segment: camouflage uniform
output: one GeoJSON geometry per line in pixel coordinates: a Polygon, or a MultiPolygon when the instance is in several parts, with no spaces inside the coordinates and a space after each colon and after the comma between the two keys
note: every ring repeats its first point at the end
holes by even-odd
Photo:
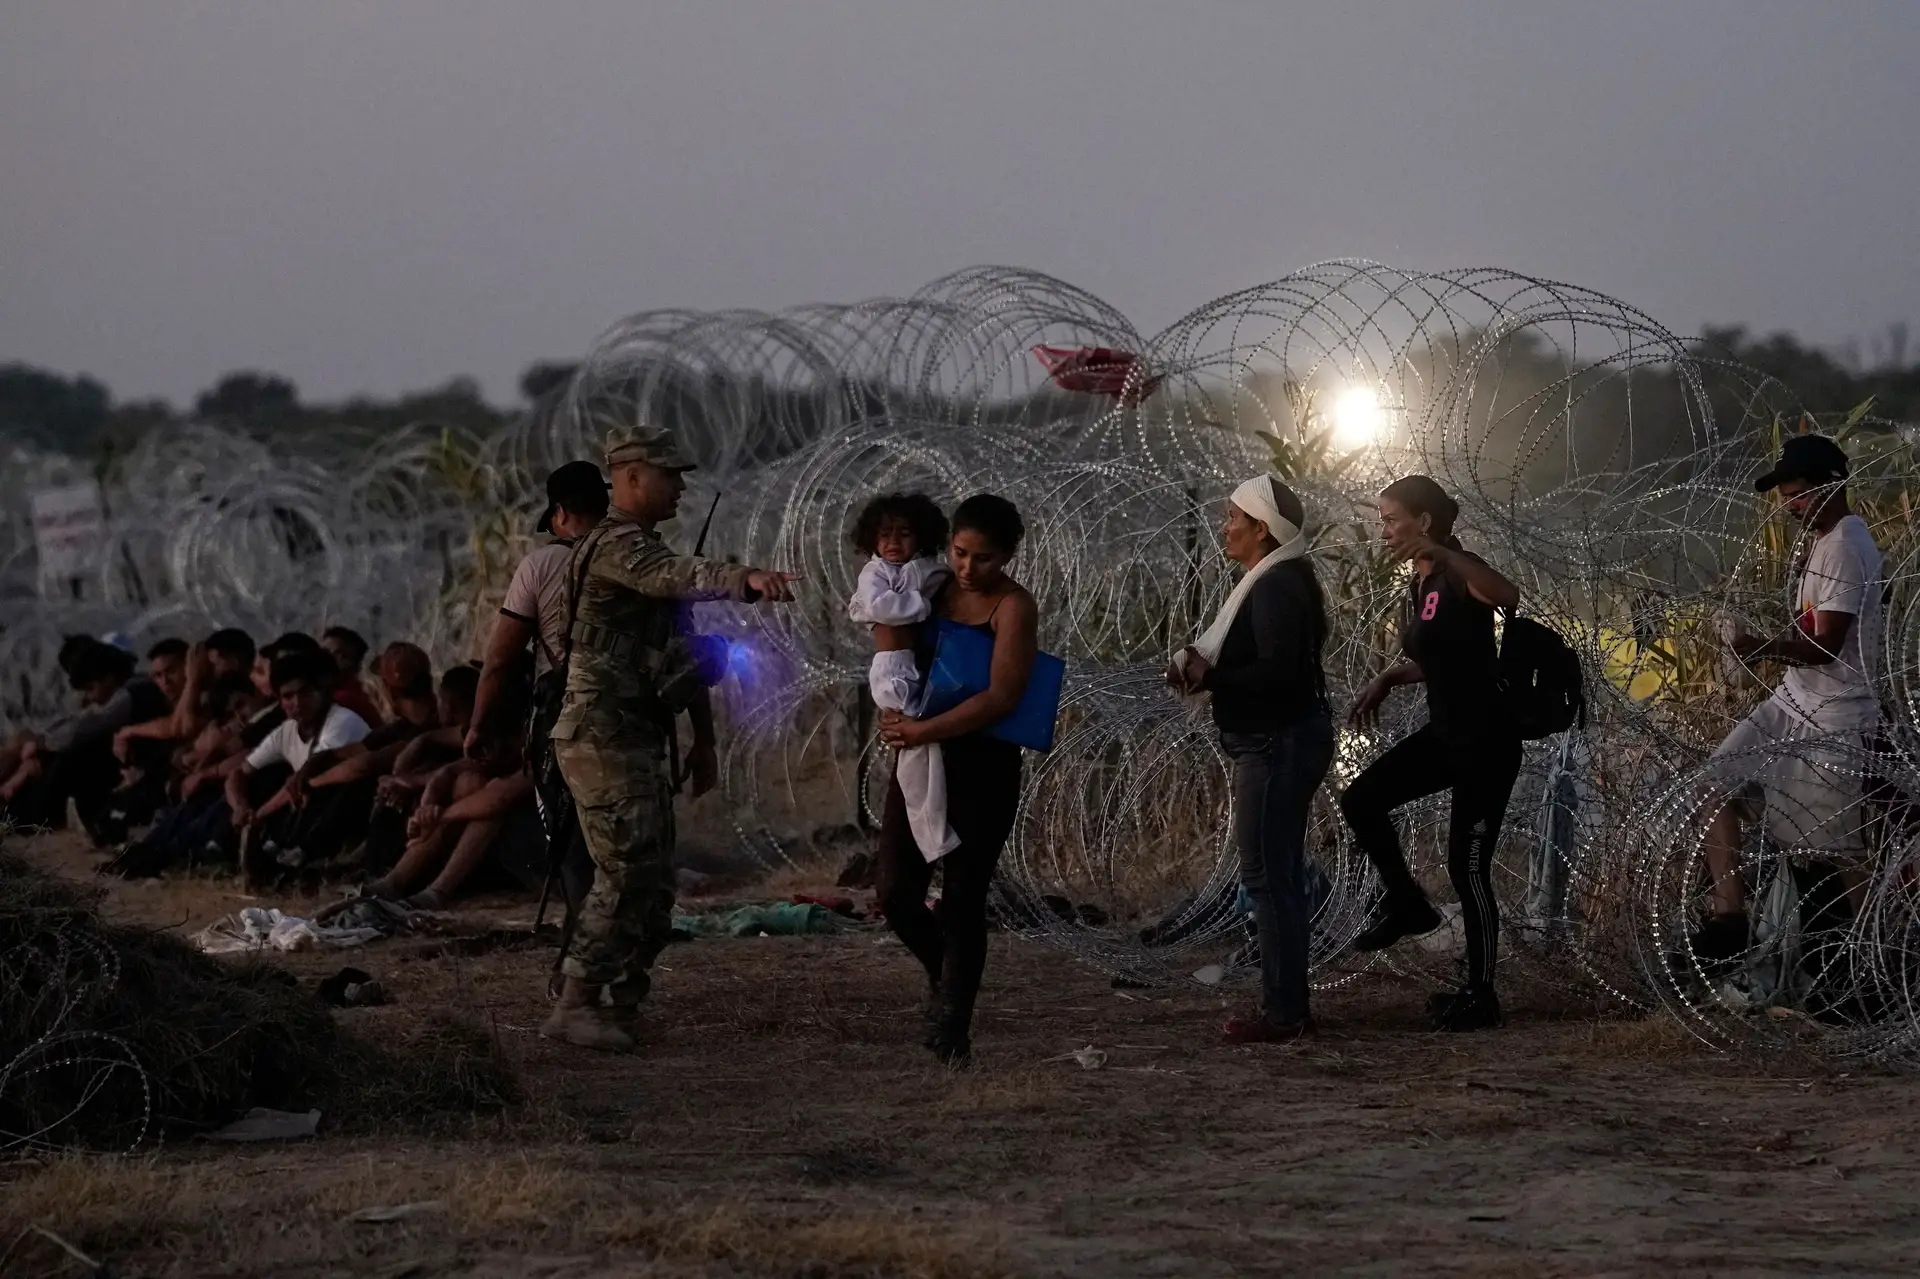
{"type": "MultiPolygon", "coordinates": [[[[687,646],[678,633],[679,600],[748,599],[747,567],[674,554],[655,533],[617,507],[577,548],[568,575],[574,617],[565,698],[552,732],[555,758],[575,802],[580,828],[595,868],[593,884],[581,906],[562,972],[592,985],[623,986],[631,998],[644,993],[648,970],[669,939],[673,898],[673,786],[667,763],[674,716],[688,705],[701,685],[687,646]]],[[[609,468],[637,459],[674,469],[691,469],[665,431],[628,428],[608,435],[609,468]]]]}

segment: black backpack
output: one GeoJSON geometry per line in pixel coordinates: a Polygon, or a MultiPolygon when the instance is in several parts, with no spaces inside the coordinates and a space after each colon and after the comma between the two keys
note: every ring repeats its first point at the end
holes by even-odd
{"type": "Polygon", "coordinates": [[[1583,674],[1578,657],[1559,634],[1542,623],[1513,614],[1506,619],[1499,657],[1499,677],[1511,719],[1522,740],[1533,740],[1564,732],[1577,722],[1584,728],[1583,674]]]}

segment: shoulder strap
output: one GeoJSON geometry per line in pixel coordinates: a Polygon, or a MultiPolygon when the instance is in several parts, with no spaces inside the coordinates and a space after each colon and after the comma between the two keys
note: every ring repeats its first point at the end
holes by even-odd
{"type": "Polygon", "coordinates": [[[592,530],[577,549],[569,565],[568,598],[561,667],[570,663],[574,629],[580,597],[593,556],[597,553],[606,533],[610,526],[604,523],[592,530]]]}

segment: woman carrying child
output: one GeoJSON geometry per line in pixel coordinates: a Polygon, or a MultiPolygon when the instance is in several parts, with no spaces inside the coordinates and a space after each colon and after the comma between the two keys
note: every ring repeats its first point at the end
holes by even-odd
{"type": "MultiPolygon", "coordinates": [[[[987,956],[987,896],[999,857],[1012,830],[1020,794],[1021,748],[988,733],[1020,705],[1037,655],[1037,607],[1031,594],[1005,571],[1025,532],[1018,510],[1004,498],[983,493],[965,500],[954,513],[949,548],[950,580],[934,585],[928,600],[932,612],[917,632],[915,680],[924,679],[939,619],[990,635],[992,650],[988,687],[940,714],[918,719],[906,710],[883,709],[881,740],[904,752],[938,744],[946,798],[945,820],[956,843],[944,856],[923,850],[899,776],[889,787],[880,831],[877,874],[879,900],[889,926],[920,962],[928,978],[932,1027],[925,1044],[945,1063],[960,1064],[969,1058],[971,1020],[987,956]],[[926,897],[936,857],[944,868],[939,913],[927,909],[926,897]]],[[[928,552],[918,546],[908,562],[928,552]]]]}

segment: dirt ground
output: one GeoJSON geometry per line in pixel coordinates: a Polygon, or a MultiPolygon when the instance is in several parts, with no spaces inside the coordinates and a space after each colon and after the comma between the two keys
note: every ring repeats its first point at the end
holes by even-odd
{"type": "MultiPolygon", "coordinates": [[[[461,955],[407,941],[286,960],[306,980],[349,962],[378,974],[394,1002],[338,1014],[343,1025],[401,1052],[424,1012],[450,1011],[491,1025],[526,1098],[449,1132],[373,1131],[333,1114],[309,1143],[216,1148],[193,1142],[147,1156],[0,1163],[0,1275],[82,1275],[87,1269],[29,1227],[42,1225],[119,1276],[389,1276],[839,1275],[1630,1274],[1911,1274],[1920,1260],[1920,1111],[1910,1079],[1708,1051],[1662,1020],[1629,1020],[1521,1003],[1502,1032],[1444,1038],[1418,1029],[1422,992],[1385,978],[1361,978],[1320,999],[1321,1039],[1289,1049],[1221,1047],[1216,1028],[1244,992],[1118,990],[1071,958],[1008,936],[995,937],[970,1072],[943,1071],[919,1045],[916,977],[902,950],[881,932],[827,938],[700,940],[666,952],[637,1056],[599,1057],[539,1038],[549,951],[528,946],[461,955]],[[1107,1054],[1094,1070],[1068,1056],[1088,1044],[1107,1054]],[[354,1221],[365,1209],[405,1207],[385,1222],[354,1221]]],[[[110,909],[119,918],[191,930],[242,903],[229,882],[193,879],[113,887],[110,909]]],[[[28,851],[71,876],[91,878],[91,859],[54,840],[28,851]]],[[[496,900],[466,908],[473,921],[527,921],[531,904],[496,900]]]]}

